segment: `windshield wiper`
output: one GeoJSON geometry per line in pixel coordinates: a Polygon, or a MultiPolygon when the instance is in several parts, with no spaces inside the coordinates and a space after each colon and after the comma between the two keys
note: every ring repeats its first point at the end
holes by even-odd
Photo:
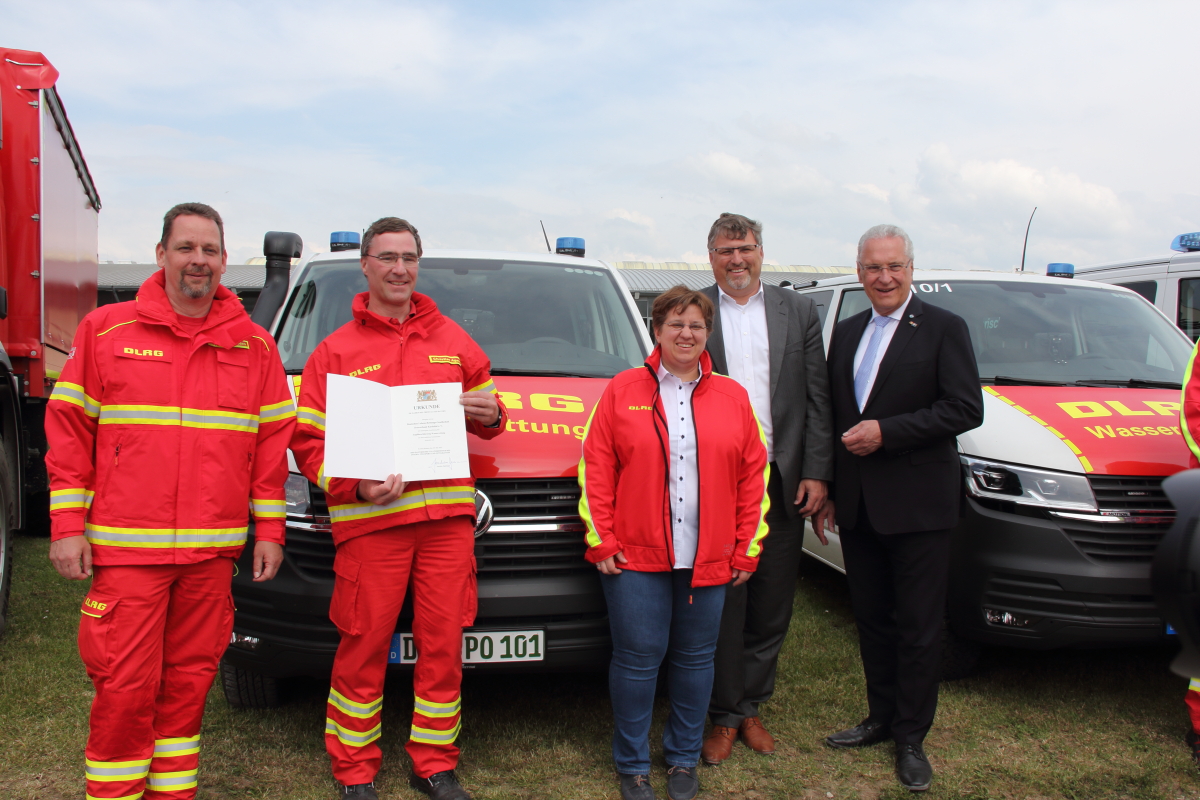
{"type": "Polygon", "coordinates": [[[526,369],[514,368],[499,368],[493,367],[490,371],[491,375],[533,376],[540,377],[596,378],[607,378],[612,376],[604,374],[590,374],[575,372],[547,370],[526,369]]]}
{"type": "Polygon", "coordinates": [[[983,383],[989,381],[995,385],[1008,385],[1017,386],[1021,385],[1044,386],[1050,386],[1057,387],[1075,385],[1059,381],[1034,379],[1030,378],[1023,378],[997,375],[992,379],[982,378],[983,383]]]}
{"type": "Polygon", "coordinates": [[[1151,380],[1150,379],[1133,379],[1121,380],[1101,379],[1076,381],[1074,385],[1085,386],[1121,386],[1133,388],[1156,388],[1181,390],[1183,384],[1176,382],[1151,380]]]}

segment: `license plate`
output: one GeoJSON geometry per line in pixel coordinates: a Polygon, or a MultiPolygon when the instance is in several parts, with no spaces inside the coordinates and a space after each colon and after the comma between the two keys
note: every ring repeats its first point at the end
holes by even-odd
{"type": "MultiPolygon", "coordinates": [[[[503,631],[466,631],[463,636],[462,657],[464,664],[482,664],[539,661],[544,659],[544,630],[507,630],[503,631]]],[[[398,633],[393,636],[388,655],[388,664],[414,664],[419,656],[412,633],[398,633]]]]}

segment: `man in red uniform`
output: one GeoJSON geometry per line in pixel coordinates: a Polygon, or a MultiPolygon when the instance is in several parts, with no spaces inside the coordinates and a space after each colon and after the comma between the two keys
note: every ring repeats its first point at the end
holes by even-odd
{"type": "Polygon", "coordinates": [[[505,412],[490,378],[488,357],[460,326],[441,314],[431,298],[414,292],[422,249],[418,231],[404,220],[388,216],[373,223],[363,237],[360,262],[370,290],[354,298],[353,319],[326,338],[307,361],[301,385],[297,424],[291,447],[304,474],[326,492],[336,547],[335,584],[330,615],[342,635],[332,674],[325,731],[327,747],[342,798],[378,798],[372,782],[381,765],[380,722],[388,651],[408,584],[412,585],[414,613],[413,633],[418,654],[414,672],[414,712],[406,749],[414,762],[409,784],[437,800],[471,800],[455,776],[459,750],[462,627],[473,622],[475,612],[474,537],[474,483],[472,479],[407,482],[399,474],[382,481],[328,478],[323,474],[326,374],[355,375],[387,385],[461,383],[468,431],[489,440],[504,430],[505,412]]]}
{"type": "Polygon", "coordinates": [[[136,301],[103,306],[81,321],[68,360],[46,409],[52,524],[50,559],[64,578],[93,581],[81,609],[79,650],[95,689],[86,754],[86,800],[189,800],[195,797],[203,704],[232,631],[231,576],[247,538],[251,510],[256,522],[253,568],[256,581],[272,579],[282,559],[285,509],[286,450],[296,414],[271,335],[251,321],[237,297],[219,284],[226,264],[221,217],[211,206],[187,202],[168,211],[156,253],[159,270],[141,286],[136,301]]]}

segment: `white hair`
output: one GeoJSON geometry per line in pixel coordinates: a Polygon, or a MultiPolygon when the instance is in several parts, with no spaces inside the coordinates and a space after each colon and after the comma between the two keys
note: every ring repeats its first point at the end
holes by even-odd
{"type": "Polygon", "coordinates": [[[914,249],[912,241],[908,234],[899,226],[888,224],[881,224],[872,227],[865,232],[859,240],[856,259],[860,264],[865,246],[870,240],[890,238],[899,238],[904,242],[905,258],[911,262],[914,257],[914,249]]]}

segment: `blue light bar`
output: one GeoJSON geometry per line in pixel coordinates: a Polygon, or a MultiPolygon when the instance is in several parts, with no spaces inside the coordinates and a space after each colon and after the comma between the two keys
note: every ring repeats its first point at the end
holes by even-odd
{"type": "Polygon", "coordinates": [[[336,231],[331,233],[330,238],[330,250],[333,252],[358,249],[360,248],[360,233],[353,231],[336,231]]]}
{"type": "Polygon", "coordinates": [[[577,237],[559,237],[556,241],[556,253],[566,255],[582,257],[585,255],[585,239],[577,237]]]}
{"type": "Polygon", "coordinates": [[[1046,274],[1051,277],[1070,278],[1074,277],[1075,268],[1072,263],[1051,263],[1047,265],[1046,274]]]}
{"type": "Polygon", "coordinates": [[[1179,252],[1189,252],[1200,251],[1200,232],[1195,232],[1178,235],[1174,238],[1169,249],[1179,252]]]}

